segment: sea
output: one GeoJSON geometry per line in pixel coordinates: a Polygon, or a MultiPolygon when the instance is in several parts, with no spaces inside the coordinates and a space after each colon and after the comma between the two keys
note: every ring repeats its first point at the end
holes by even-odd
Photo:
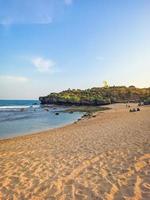
{"type": "Polygon", "coordinates": [[[76,121],[83,116],[84,113],[78,112],[68,113],[70,112],[63,112],[66,108],[67,107],[53,106],[55,105],[46,106],[42,106],[38,100],[0,100],[0,139],[4,139],[34,133],[42,131],[59,127],[72,123],[76,121]],[[58,114],[55,113],[60,113],[58,114]]]}

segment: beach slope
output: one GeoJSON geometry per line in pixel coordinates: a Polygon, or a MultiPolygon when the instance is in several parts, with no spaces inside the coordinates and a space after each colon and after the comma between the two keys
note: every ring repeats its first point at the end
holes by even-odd
{"type": "Polygon", "coordinates": [[[55,199],[78,200],[82,199],[91,200],[99,200],[104,199],[108,200],[119,199],[131,200],[150,199],[150,106],[141,107],[141,112],[130,113],[128,108],[122,104],[111,105],[112,109],[102,112],[96,113],[96,116],[88,119],[84,119],[76,123],[60,128],[36,134],[0,141],[0,199],[12,199],[23,200],[27,199],[44,200],[42,199],[51,200],[55,199]]]}

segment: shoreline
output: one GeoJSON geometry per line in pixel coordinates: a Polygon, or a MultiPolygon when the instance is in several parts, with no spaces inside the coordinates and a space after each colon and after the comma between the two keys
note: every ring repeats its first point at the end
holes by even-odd
{"type": "Polygon", "coordinates": [[[88,106],[82,106],[82,108],[79,107],[81,106],[73,106],[71,107],[65,109],[67,110],[60,111],[62,110],[58,111],[55,111],[61,114],[62,113],[68,113],[73,114],[74,112],[78,112],[83,113],[83,115],[74,121],[66,124],[59,125],[56,127],[49,128],[37,131],[27,132],[21,134],[23,135],[16,135],[15,137],[15,135],[11,137],[6,138],[4,137],[5,138],[0,138],[0,142],[4,140],[14,139],[20,137],[24,137],[26,136],[38,134],[49,131],[53,131],[53,130],[68,126],[78,122],[85,119],[93,117],[97,112],[101,112],[105,111],[109,109],[108,107],[96,107],[92,106],[86,107],[88,106]]]}
{"type": "MultiPolygon", "coordinates": [[[[150,144],[149,140],[150,134],[150,106],[141,107],[141,112],[130,113],[128,108],[125,108],[125,104],[109,105],[113,109],[102,112],[97,112],[96,117],[92,117],[88,119],[80,120],[79,122],[67,125],[63,127],[28,135],[0,141],[0,158],[1,162],[0,169],[1,173],[0,176],[0,198],[9,199],[13,198],[20,199],[36,199],[40,200],[45,199],[83,199],[93,200],[102,198],[108,200],[122,199],[126,198],[131,199],[145,199],[150,197],[149,186],[150,174],[148,173],[150,160],[150,144]]],[[[135,107],[135,103],[131,106],[135,107]]]]}
{"type": "MultiPolygon", "coordinates": [[[[116,111],[115,106],[118,105],[119,105],[119,109],[120,111],[120,106],[124,108],[125,106],[125,104],[123,103],[119,103],[117,104],[113,104],[101,106],[102,107],[107,109],[97,111],[90,113],[91,115],[88,115],[89,114],[88,111],[85,113],[85,117],[84,115],[80,117],[80,118],[73,122],[65,125],[63,125],[59,127],[44,129],[46,130],[37,131],[29,133],[28,132],[23,134],[23,135],[14,136],[9,138],[4,138],[0,139],[0,145],[1,143],[1,142],[6,141],[13,140],[22,139],[42,134],[47,134],[51,132],[56,131],[60,129],[68,127],[83,121],[86,121],[92,118],[93,117],[92,115],[94,115],[94,117],[97,117],[95,116],[103,113],[106,112],[114,112],[116,111]],[[87,117],[86,115],[87,114],[87,117]]],[[[131,103],[131,107],[136,107],[137,105],[137,103],[131,103]]],[[[59,111],[60,113],[63,112],[69,112],[66,110],[64,111],[59,111]]],[[[150,107],[150,106],[143,106],[146,107],[150,107]]],[[[74,111],[77,112],[79,111],[74,111]]],[[[118,111],[118,108],[117,109],[118,111]]]]}
{"type": "Polygon", "coordinates": [[[17,111],[9,111],[5,113],[1,112],[0,121],[0,140],[12,138],[20,136],[27,135],[39,132],[50,130],[52,129],[61,127],[74,122],[84,115],[84,113],[80,112],[75,112],[72,114],[65,112],[57,111],[41,109],[34,110],[32,109],[33,110],[17,111]],[[55,116],[57,115],[57,112],[59,116],[55,116]]]}
{"type": "Polygon", "coordinates": [[[74,124],[75,123],[77,123],[79,119],[83,120],[82,119],[82,117],[80,118],[75,121],[71,123],[64,125],[63,125],[59,127],[53,128],[49,128],[44,130],[32,132],[30,133],[26,133],[22,135],[15,136],[8,138],[4,138],[0,139],[0,143],[4,141],[14,140],[18,139],[22,139],[26,137],[30,137],[41,134],[44,134],[48,132],[54,131],[58,129],[64,128],[74,124]]]}

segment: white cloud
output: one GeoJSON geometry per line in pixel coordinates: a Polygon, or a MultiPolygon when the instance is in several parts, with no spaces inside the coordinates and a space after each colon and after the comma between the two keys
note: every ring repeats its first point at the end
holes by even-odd
{"type": "Polygon", "coordinates": [[[4,81],[15,82],[19,82],[19,83],[23,82],[27,82],[29,79],[25,77],[21,76],[17,76],[7,75],[0,75],[0,80],[4,81]]]}
{"type": "Polygon", "coordinates": [[[23,76],[6,75],[2,74],[4,75],[0,75],[0,98],[3,99],[28,99],[34,94],[34,90],[31,90],[32,85],[32,81],[27,78],[23,76]]]}
{"type": "Polygon", "coordinates": [[[64,3],[67,5],[71,5],[73,2],[73,0],[64,0],[64,3]]]}
{"type": "Polygon", "coordinates": [[[55,63],[54,61],[49,59],[45,59],[41,57],[37,57],[33,59],[32,60],[32,64],[36,67],[39,72],[54,72],[54,68],[56,64],[55,63]]]}

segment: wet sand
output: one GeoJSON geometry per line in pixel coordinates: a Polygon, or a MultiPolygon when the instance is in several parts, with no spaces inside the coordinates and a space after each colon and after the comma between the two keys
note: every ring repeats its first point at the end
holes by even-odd
{"type": "Polygon", "coordinates": [[[0,199],[29,200],[29,199],[38,200],[51,200],[55,199],[75,200],[99,200],[103,199],[110,200],[131,200],[150,199],[150,106],[141,107],[141,112],[130,113],[128,108],[121,104],[111,105],[112,109],[100,113],[96,113],[96,117],[85,119],[73,124],[60,128],[36,134],[0,141],[0,199]]]}

